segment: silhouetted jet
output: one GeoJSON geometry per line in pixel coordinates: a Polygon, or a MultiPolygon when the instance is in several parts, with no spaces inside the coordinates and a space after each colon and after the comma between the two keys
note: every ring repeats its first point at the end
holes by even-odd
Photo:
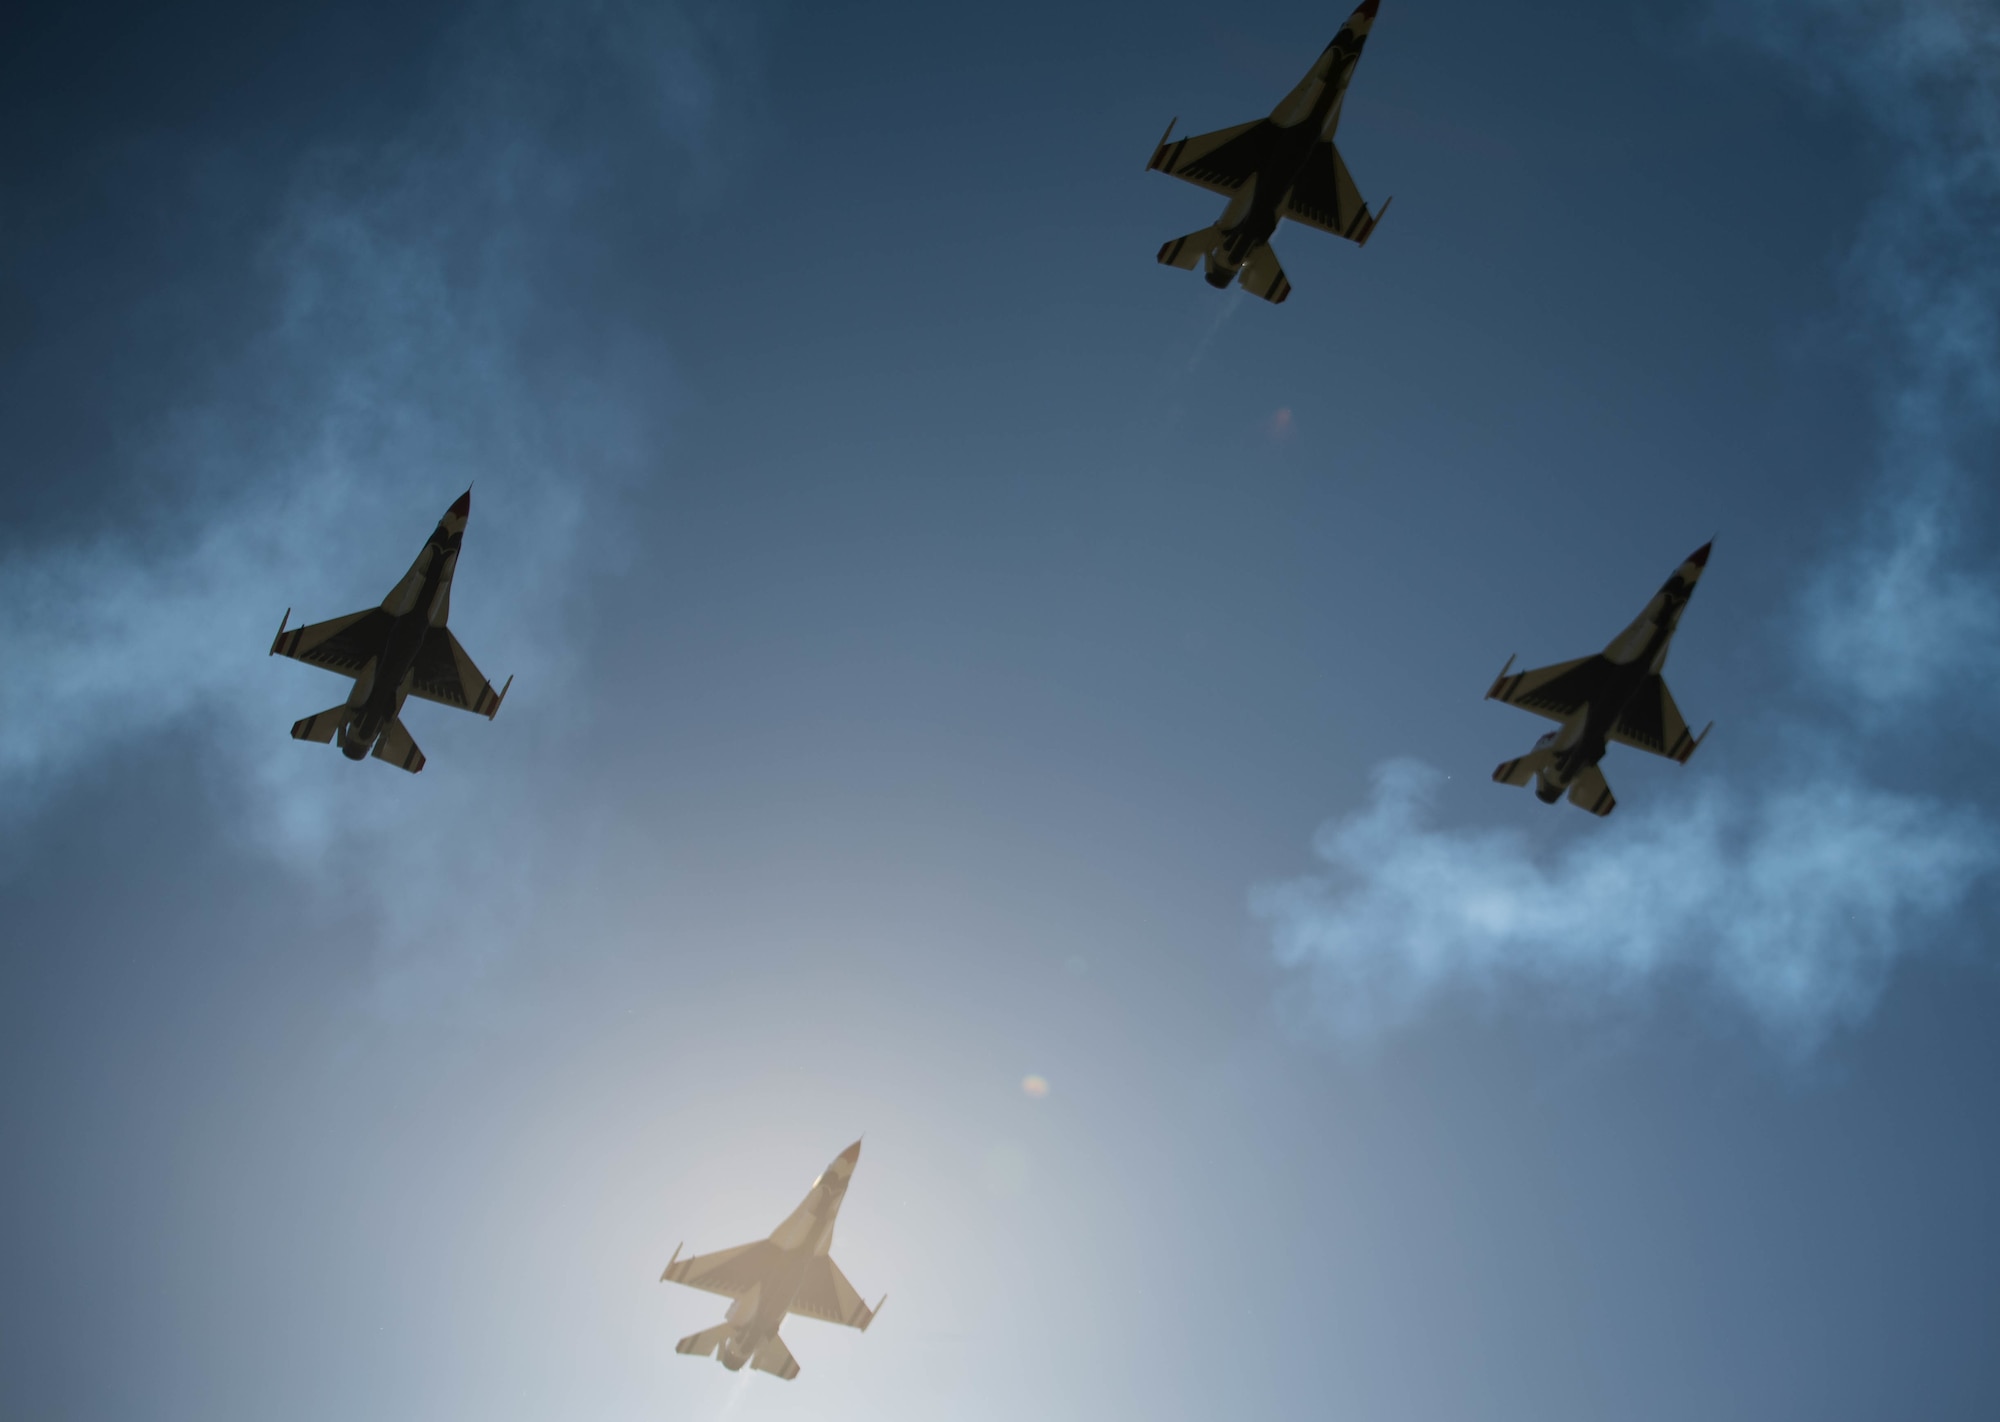
{"type": "Polygon", "coordinates": [[[1686,764],[1713,725],[1692,736],[1660,674],[1681,615],[1708,560],[1711,545],[1705,544],[1686,560],[1641,613],[1601,654],[1511,675],[1512,657],[1486,695],[1563,723],[1538,741],[1529,755],[1502,764],[1493,772],[1494,781],[1521,787],[1536,778],[1538,799],[1552,804],[1567,790],[1572,803],[1601,816],[1610,814],[1616,803],[1598,764],[1613,740],[1686,764]]]}
{"type": "Polygon", "coordinates": [[[1377,12],[1379,0],[1363,0],[1307,74],[1268,118],[1173,142],[1171,122],[1147,165],[1231,199],[1215,225],[1165,243],[1158,255],[1159,262],[1190,271],[1205,258],[1207,282],[1225,289],[1240,271],[1244,289],[1274,303],[1283,302],[1292,290],[1268,241],[1283,217],[1365,244],[1382,214],[1371,214],[1332,141],[1351,76],[1377,12]]]}
{"type": "Polygon", "coordinates": [[[407,573],[378,607],[288,631],[283,625],[269,650],[355,678],[348,701],[293,724],[292,738],[326,743],[337,739],[345,756],[357,761],[371,754],[415,774],[426,761],[399,718],[403,703],[411,695],[492,717],[497,714],[508,687],[496,694],[447,627],[451,585],[470,506],[469,490],[449,507],[407,573]]]}
{"type": "Polygon", "coordinates": [[[723,1323],[680,1340],[675,1351],[682,1354],[715,1355],[728,1370],[737,1371],[746,1365],[790,1380],[800,1371],[778,1331],[789,1312],[866,1330],[886,1299],[869,1309],[829,1256],[834,1224],[861,1148],[858,1141],[841,1153],[822,1173],[803,1202],[767,1239],[681,1261],[678,1249],[660,1278],[731,1298],[733,1302],[723,1323]]]}

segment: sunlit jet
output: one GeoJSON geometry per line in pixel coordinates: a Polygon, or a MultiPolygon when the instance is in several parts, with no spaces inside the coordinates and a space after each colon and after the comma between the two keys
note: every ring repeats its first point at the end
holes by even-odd
{"type": "Polygon", "coordinates": [[[1551,805],[1567,790],[1571,803],[1600,816],[1611,814],[1616,802],[1599,767],[1609,741],[1617,741],[1685,764],[1714,725],[1693,737],[1660,674],[1681,615],[1708,560],[1711,545],[1705,544],[1685,561],[1640,614],[1601,654],[1511,675],[1512,657],[1486,695],[1562,723],[1558,729],[1541,737],[1528,755],[1501,764],[1493,773],[1494,781],[1520,787],[1536,779],[1538,798],[1551,805]]]}
{"type": "Polygon", "coordinates": [[[841,1153],[822,1173],[803,1202],[767,1239],[682,1261],[678,1249],[660,1278],[733,1299],[723,1323],[679,1340],[677,1353],[717,1357],[724,1367],[734,1372],[746,1365],[788,1380],[800,1371],[778,1331],[788,1314],[800,1314],[866,1331],[887,1297],[870,1310],[829,1256],[834,1224],[862,1146],[858,1141],[841,1153]]]}
{"type": "Polygon", "coordinates": [[[353,677],[355,681],[347,702],[294,723],[292,738],[326,743],[336,739],[347,758],[358,761],[370,754],[415,774],[426,760],[399,718],[408,695],[495,717],[512,679],[497,694],[447,628],[452,580],[471,503],[469,490],[450,506],[412,565],[379,607],[287,631],[289,609],[270,651],[353,677]]]}
{"type": "Polygon", "coordinates": [[[1173,142],[1171,122],[1147,165],[1229,198],[1227,209],[1214,225],[1165,243],[1157,256],[1160,263],[1190,271],[1205,258],[1207,282],[1225,289],[1240,272],[1243,288],[1275,304],[1284,301],[1292,289],[1269,242],[1282,217],[1365,244],[1384,212],[1371,215],[1333,142],[1348,84],[1377,12],[1379,0],[1363,0],[1302,80],[1268,118],[1173,142]]]}

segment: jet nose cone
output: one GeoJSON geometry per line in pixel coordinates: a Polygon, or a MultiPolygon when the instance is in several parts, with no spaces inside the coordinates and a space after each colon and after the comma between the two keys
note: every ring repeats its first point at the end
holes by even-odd
{"type": "Polygon", "coordinates": [[[851,1166],[857,1162],[861,1149],[862,1142],[858,1140],[840,1154],[838,1161],[843,1162],[851,1166]]]}
{"type": "Polygon", "coordinates": [[[449,507],[448,514],[463,519],[469,515],[470,501],[470,488],[449,507]]]}
{"type": "Polygon", "coordinates": [[[1379,0],[1364,0],[1358,8],[1358,12],[1372,19],[1377,15],[1379,0]]]}
{"type": "Polygon", "coordinates": [[[1698,567],[1705,567],[1708,560],[1712,546],[1712,540],[1693,553],[1687,560],[1698,567]]]}

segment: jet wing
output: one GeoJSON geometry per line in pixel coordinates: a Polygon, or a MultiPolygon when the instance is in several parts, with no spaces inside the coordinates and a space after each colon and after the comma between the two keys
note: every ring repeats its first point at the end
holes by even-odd
{"type": "Polygon", "coordinates": [[[1691,734],[1663,678],[1654,673],[1643,682],[1609,733],[1609,739],[1685,764],[1701,739],[1691,734]]]}
{"type": "Polygon", "coordinates": [[[411,695],[484,715],[490,719],[496,715],[505,694],[505,688],[497,694],[447,627],[434,627],[427,633],[415,659],[411,695]]]}
{"type": "Polygon", "coordinates": [[[767,1239],[704,1255],[672,1261],[662,1275],[662,1279],[734,1299],[740,1297],[765,1279],[779,1252],[767,1239]]]}
{"type": "Polygon", "coordinates": [[[365,611],[280,632],[270,648],[272,655],[283,655],[355,678],[382,651],[394,620],[390,614],[376,607],[365,611]]]}
{"type": "Polygon", "coordinates": [[[1370,213],[1333,142],[1322,140],[1313,147],[1306,163],[1279,209],[1280,216],[1359,242],[1365,242],[1375,225],[1376,217],[1370,213]]]}
{"type": "Polygon", "coordinates": [[[1596,655],[1510,675],[1504,671],[1487,692],[1487,699],[1497,699],[1553,720],[1564,721],[1594,698],[1603,680],[1603,659],[1596,655]]]}
{"type": "Polygon", "coordinates": [[[1149,170],[1158,170],[1225,196],[1236,194],[1257,172],[1269,148],[1269,132],[1275,127],[1265,118],[1228,128],[1175,141],[1162,140],[1148,164],[1149,170]]]}
{"type": "Polygon", "coordinates": [[[788,1312],[866,1331],[874,1315],[838,1267],[828,1257],[818,1256],[809,1263],[797,1291],[790,1303],[788,1312]]]}

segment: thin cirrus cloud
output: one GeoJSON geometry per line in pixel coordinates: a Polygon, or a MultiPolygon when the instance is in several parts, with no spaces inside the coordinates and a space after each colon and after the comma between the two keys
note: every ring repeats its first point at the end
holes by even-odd
{"type": "MultiPolygon", "coordinates": [[[[1634,1005],[1676,982],[1696,982],[1752,1020],[1779,1052],[1803,1057],[1872,1011],[1897,959],[1943,937],[1937,930],[2000,863],[2000,831],[1981,809],[1878,788],[1834,768],[1685,786],[1555,850],[1539,850],[1521,833],[1437,826],[1428,812],[1440,774],[1412,761],[1379,767],[1370,804],[1318,832],[1316,872],[1253,890],[1250,903],[1282,965],[1305,976],[1314,1018],[1344,1041],[1369,1040],[1406,1026],[1454,996],[1505,1004],[1527,999],[1587,1013],[1634,1005]]],[[[1899,151],[1891,187],[1866,218],[1846,271],[1857,336],[1880,339],[1882,434],[1878,478],[1859,530],[1810,580],[1793,636],[1813,674],[1867,714],[1845,734],[1862,747],[1889,710],[1910,717],[1955,683],[1991,681],[2000,664],[2000,586],[1982,564],[1969,517],[1982,470],[1990,479],[2000,446],[2000,265],[1992,241],[2000,206],[2000,10],[1959,0],[1770,0],[1731,10],[1723,26],[1798,67],[1821,90],[1857,100],[1899,151]]],[[[1865,766],[1859,752],[1829,762],[1865,766]]]]}

